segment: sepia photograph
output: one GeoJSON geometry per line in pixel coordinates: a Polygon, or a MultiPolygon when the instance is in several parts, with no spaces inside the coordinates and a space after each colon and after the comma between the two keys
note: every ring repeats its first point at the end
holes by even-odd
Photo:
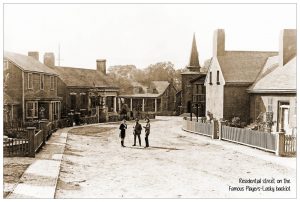
{"type": "Polygon", "coordinates": [[[18,3],[2,2],[3,24],[2,30],[3,38],[2,106],[3,156],[3,199],[297,199],[297,3],[287,3],[244,4],[238,3],[72,3],[18,3]]]}

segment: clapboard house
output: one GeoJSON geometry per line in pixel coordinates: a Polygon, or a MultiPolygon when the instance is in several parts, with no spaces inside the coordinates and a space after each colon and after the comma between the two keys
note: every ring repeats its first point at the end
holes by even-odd
{"type": "Polygon", "coordinates": [[[58,79],[58,74],[52,69],[40,62],[39,61],[39,52],[30,52],[26,55],[10,52],[4,52],[4,62],[3,66],[4,80],[4,121],[15,121],[28,122],[41,119],[47,119],[51,121],[60,119],[60,110],[62,98],[58,96],[58,87],[57,83],[58,79]]]}

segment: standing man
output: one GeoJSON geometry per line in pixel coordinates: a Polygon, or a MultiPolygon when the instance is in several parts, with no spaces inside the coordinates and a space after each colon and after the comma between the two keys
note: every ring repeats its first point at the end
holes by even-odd
{"type": "Polygon", "coordinates": [[[149,118],[146,118],[146,126],[144,126],[145,130],[145,141],[146,145],[145,148],[149,147],[149,142],[148,137],[150,133],[150,122],[149,118]]]}
{"type": "Polygon", "coordinates": [[[140,136],[142,129],[142,127],[140,123],[139,124],[139,120],[140,119],[136,118],[136,123],[134,127],[133,133],[134,137],[134,144],[131,146],[136,146],[136,137],[138,137],[139,142],[139,146],[141,146],[141,140],[140,136]]]}
{"type": "Polygon", "coordinates": [[[124,118],[123,121],[120,126],[119,128],[120,130],[121,146],[124,147],[126,147],[124,145],[124,141],[126,133],[127,126],[126,121],[124,118]]]}

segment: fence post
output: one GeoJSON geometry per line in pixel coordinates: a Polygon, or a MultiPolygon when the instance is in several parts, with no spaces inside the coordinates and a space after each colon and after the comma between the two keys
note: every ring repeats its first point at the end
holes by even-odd
{"type": "Polygon", "coordinates": [[[225,125],[225,121],[221,120],[219,120],[219,140],[222,140],[222,126],[225,125]]]}
{"type": "Polygon", "coordinates": [[[213,120],[215,119],[211,120],[212,128],[212,135],[211,133],[212,139],[217,139],[217,120],[213,120]]]}
{"type": "Polygon", "coordinates": [[[35,157],[35,131],[36,127],[27,127],[28,134],[29,140],[29,157],[35,157]]]}
{"type": "Polygon", "coordinates": [[[276,150],[276,155],[279,156],[284,156],[285,150],[285,135],[284,131],[279,130],[281,131],[277,133],[277,140],[276,142],[277,144],[276,147],[277,145],[276,150]]]}
{"type": "Polygon", "coordinates": [[[43,135],[43,145],[47,144],[46,143],[47,133],[48,132],[47,129],[47,120],[45,119],[43,119],[39,121],[39,127],[41,131],[42,129],[43,135]]]}

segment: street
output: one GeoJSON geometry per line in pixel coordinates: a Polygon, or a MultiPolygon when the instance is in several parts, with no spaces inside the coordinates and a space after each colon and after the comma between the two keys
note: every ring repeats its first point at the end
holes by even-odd
{"type": "MultiPolygon", "coordinates": [[[[67,141],[61,165],[59,177],[54,198],[180,198],[262,198],[296,197],[296,158],[285,158],[276,156],[271,153],[224,141],[216,140],[203,136],[181,131],[181,118],[158,117],[158,120],[151,120],[151,132],[149,138],[150,148],[145,148],[144,129],[142,133],[142,147],[133,147],[133,122],[128,122],[125,141],[126,148],[121,148],[119,136],[119,123],[98,124],[76,128],[69,130],[67,141]],[[276,181],[265,181],[264,187],[290,186],[290,191],[255,190],[250,188],[258,185],[246,179],[270,179],[276,181]],[[285,178],[291,182],[284,184],[276,184],[277,180],[285,178]],[[238,187],[245,187],[245,191],[238,191],[238,187]],[[247,180],[241,182],[240,178],[247,180]]],[[[145,122],[141,121],[143,127],[145,122]]]]}

